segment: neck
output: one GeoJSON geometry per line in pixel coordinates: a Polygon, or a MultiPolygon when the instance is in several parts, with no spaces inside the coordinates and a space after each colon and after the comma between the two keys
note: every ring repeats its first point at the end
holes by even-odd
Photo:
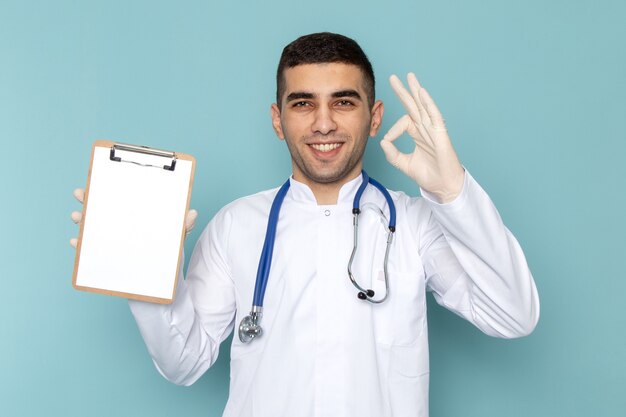
{"type": "Polygon", "coordinates": [[[318,205],[333,205],[337,204],[339,192],[343,184],[335,183],[331,184],[310,183],[306,184],[310,187],[316,199],[318,205]]]}
{"type": "Polygon", "coordinates": [[[313,193],[318,205],[333,205],[337,204],[339,193],[343,185],[362,174],[360,168],[336,181],[329,183],[320,183],[304,176],[300,173],[294,172],[294,179],[307,185],[313,193]]]}

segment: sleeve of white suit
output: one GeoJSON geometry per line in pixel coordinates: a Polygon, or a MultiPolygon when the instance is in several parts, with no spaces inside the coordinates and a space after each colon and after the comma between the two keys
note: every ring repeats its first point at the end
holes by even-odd
{"type": "Polygon", "coordinates": [[[427,200],[431,210],[431,218],[422,239],[421,253],[427,277],[427,284],[438,303],[468,320],[488,335],[504,338],[511,338],[525,336],[532,332],[539,318],[539,300],[535,284],[521,247],[510,231],[505,227],[499,214],[489,197],[467,171],[463,189],[454,201],[446,204],[439,204],[423,189],[422,196],[427,200]]]}
{"type": "Polygon", "coordinates": [[[181,269],[175,301],[169,305],[162,305],[129,300],[129,304],[147,348],[158,371],[168,380],[179,385],[192,385],[216,361],[221,342],[226,339],[232,330],[235,316],[235,293],[228,266],[225,260],[223,243],[228,241],[228,222],[218,221],[219,215],[214,218],[201,235],[192,254],[185,281],[181,269]]]}

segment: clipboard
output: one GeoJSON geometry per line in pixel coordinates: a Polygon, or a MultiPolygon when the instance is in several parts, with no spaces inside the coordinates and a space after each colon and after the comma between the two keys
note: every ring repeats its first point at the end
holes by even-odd
{"type": "Polygon", "coordinates": [[[73,287],[79,290],[168,305],[175,297],[185,235],[185,219],[189,207],[195,168],[195,158],[190,155],[104,140],[97,140],[93,145],[76,253],[73,275],[73,287]]]}

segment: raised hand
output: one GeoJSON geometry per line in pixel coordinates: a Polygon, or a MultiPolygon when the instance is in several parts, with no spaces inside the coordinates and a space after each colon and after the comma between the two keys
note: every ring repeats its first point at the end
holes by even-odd
{"type": "Polygon", "coordinates": [[[390,129],[380,143],[387,160],[394,166],[418,183],[421,188],[433,195],[442,203],[450,202],[459,194],[463,186],[464,178],[464,170],[459,161],[448,135],[442,115],[427,91],[422,87],[413,73],[409,73],[407,77],[410,93],[405,88],[401,81],[394,74],[390,78],[390,83],[408,113],[399,119],[390,129]],[[401,153],[393,142],[406,131],[413,139],[415,147],[412,153],[408,154],[401,153]]]}

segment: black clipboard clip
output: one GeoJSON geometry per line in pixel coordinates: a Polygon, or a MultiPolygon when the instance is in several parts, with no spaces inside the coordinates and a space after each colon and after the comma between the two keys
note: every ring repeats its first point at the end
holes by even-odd
{"type": "Polygon", "coordinates": [[[134,145],[119,143],[115,143],[110,149],[110,160],[117,162],[127,162],[142,166],[151,167],[162,168],[169,171],[174,171],[175,169],[177,157],[175,153],[170,151],[165,151],[156,149],[141,145],[134,145]],[[124,160],[120,157],[115,155],[116,150],[135,152],[160,157],[171,158],[171,162],[170,165],[162,165],[164,166],[140,163],[135,161],[128,160],[124,160]]]}

